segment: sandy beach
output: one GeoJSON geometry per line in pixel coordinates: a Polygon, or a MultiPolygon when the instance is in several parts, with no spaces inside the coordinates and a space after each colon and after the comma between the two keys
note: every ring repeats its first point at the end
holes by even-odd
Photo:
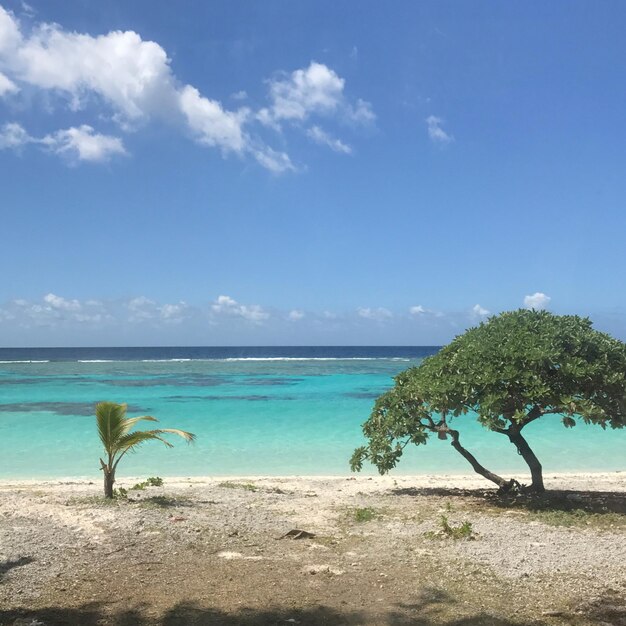
{"type": "Polygon", "coordinates": [[[141,480],[119,476],[117,486],[129,489],[127,498],[104,503],[99,480],[7,481],[0,482],[0,625],[46,624],[439,624],[444,625],[626,624],[626,473],[546,475],[549,496],[543,504],[526,498],[498,499],[488,483],[476,476],[405,476],[166,478],[163,487],[130,488],[141,480]]]}

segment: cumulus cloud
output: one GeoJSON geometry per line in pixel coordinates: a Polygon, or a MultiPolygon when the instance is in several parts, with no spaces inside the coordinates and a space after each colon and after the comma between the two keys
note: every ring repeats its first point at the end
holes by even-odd
{"type": "Polygon", "coordinates": [[[159,307],[158,309],[161,319],[168,322],[177,324],[182,322],[189,314],[189,307],[183,300],[176,304],[165,304],[159,307]]]}
{"type": "MultiPolygon", "coordinates": [[[[112,107],[119,115],[128,120],[135,120],[158,112],[162,107],[172,103],[175,93],[172,76],[166,52],[155,42],[143,40],[140,35],[132,31],[115,31],[94,37],[90,35],[64,31],[55,24],[41,24],[27,37],[22,36],[18,24],[14,22],[12,44],[5,46],[0,61],[5,68],[21,82],[43,89],[54,91],[67,97],[73,109],[83,108],[87,99],[94,96],[100,98],[112,107]]],[[[4,21],[8,17],[5,10],[4,21]]]]}
{"type": "Polygon", "coordinates": [[[217,314],[238,317],[258,323],[269,318],[269,314],[258,305],[244,305],[240,304],[235,300],[229,296],[225,295],[220,295],[212,305],[213,312],[217,314]]]}
{"type": "Polygon", "coordinates": [[[76,323],[80,325],[87,323],[99,324],[111,321],[113,317],[108,313],[101,302],[89,301],[82,303],[76,299],[68,299],[53,293],[48,293],[38,301],[30,301],[23,299],[15,299],[8,303],[1,311],[0,318],[24,328],[35,327],[43,327],[68,326],[76,323]]]}
{"type": "Polygon", "coordinates": [[[48,293],[43,299],[45,303],[49,305],[55,309],[69,311],[76,311],[81,309],[81,305],[79,301],[75,299],[71,300],[68,300],[60,296],[58,296],[52,293],[48,293]]]}
{"type": "Polygon", "coordinates": [[[269,87],[271,106],[259,111],[258,118],[267,125],[277,124],[283,121],[302,121],[314,114],[325,116],[338,114],[350,121],[360,123],[368,123],[376,119],[370,104],[360,99],[353,106],[346,98],[344,92],[345,80],[326,65],[312,61],[308,67],[295,70],[290,74],[282,74],[269,81],[269,87]]]}
{"type": "Polygon", "coordinates": [[[524,298],[524,307],[528,309],[541,310],[545,309],[548,305],[551,300],[551,298],[545,294],[540,292],[537,292],[531,295],[526,295],[524,298]]]}
{"type": "Polygon", "coordinates": [[[138,296],[128,301],[126,305],[130,313],[129,321],[134,322],[142,322],[150,320],[154,318],[158,315],[158,310],[156,302],[144,296],[138,296]]]}
{"type": "Polygon", "coordinates": [[[305,316],[304,312],[299,310],[294,309],[289,312],[288,316],[287,316],[290,321],[298,321],[304,318],[305,316]]]}
{"type": "Polygon", "coordinates": [[[16,84],[12,81],[5,75],[0,71],[0,97],[4,96],[5,94],[17,92],[19,89],[16,84]]]}
{"type": "Polygon", "coordinates": [[[187,120],[189,126],[196,136],[198,141],[206,145],[220,148],[226,153],[230,151],[242,154],[248,142],[243,130],[242,125],[248,115],[246,108],[235,113],[224,110],[219,102],[201,96],[198,90],[188,84],[181,91],[179,97],[180,107],[187,120]]]}
{"type": "Polygon", "coordinates": [[[0,131],[0,149],[17,149],[33,140],[21,125],[14,123],[8,123],[3,125],[0,131]]]}
{"type": "Polygon", "coordinates": [[[454,141],[454,137],[443,129],[443,120],[437,116],[431,115],[426,120],[427,130],[429,137],[433,143],[442,146],[446,145],[454,141]]]}
{"type": "Polygon", "coordinates": [[[109,160],[112,155],[123,155],[127,154],[121,139],[117,137],[96,133],[91,126],[85,125],[78,127],[71,127],[40,138],[33,137],[18,123],[7,123],[0,130],[0,149],[18,149],[27,144],[36,144],[55,154],[63,155],[72,161],[80,161],[103,162],[109,160]]]}
{"type": "Polygon", "coordinates": [[[318,126],[314,126],[307,130],[307,136],[312,139],[315,143],[329,147],[332,150],[339,153],[350,154],[352,153],[352,148],[338,139],[333,137],[318,126]]]}
{"type": "Polygon", "coordinates": [[[66,156],[70,158],[82,161],[101,162],[107,161],[114,155],[123,155],[127,154],[121,139],[117,137],[96,133],[92,127],[87,125],[83,125],[79,127],[72,127],[64,130],[60,130],[38,141],[46,146],[54,153],[66,156]]]}
{"type": "Polygon", "coordinates": [[[472,314],[476,317],[485,317],[489,315],[490,315],[490,311],[483,307],[479,304],[477,304],[473,306],[471,310],[472,314]]]}
{"type": "MultiPolygon", "coordinates": [[[[193,85],[181,84],[172,71],[170,58],[158,42],[145,40],[135,31],[113,31],[98,35],[67,31],[57,24],[42,23],[27,32],[14,15],[0,6],[0,96],[19,91],[22,84],[55,95],[74,112],[93,106],[104,106],[110,115],[98,115],[96,119],[109,119],[125,131],[136,128],[155,118],[182,125],[199,144],[220,150],[224,157],[234,154],[242,158],[251,158],[275,174],[296,170],[287,152],[274,150],[252,132],[253,125],[260,122],[279,130],[283,122],[302,121],[314,114],[331,116],[357,123],[370,123],[375,117],[370,104],[360,99],[350,103],[344,92],[345,80],[324,64],[313,62],[307,67],[276,75],[269,83],[269,105],[255,112],[246,106],[230,111],[218,101],[200,93],[193,85]]],[[[96,162],[105,161],[112,156],[126,154],[121,138],[96,132],[90,124],[52,132],[31,143],[47,143],[54,153],[73,155],[75,159],[96,162]]],[[[313,130],[313,139],[341,153],[351,149],[338,139],[313,130]]],[[[246,91],[239,91],[231,97],[238,102],[247,98],[246,91]]]]}
{"type": "Polygon", "coordinates": [[[362,318],[377,321],[384,321],[389,319],[393,317],[392,312],[387,309],[382,307],[375,308],[363,307],[359,307],[357,311],[358,316],[362,318]]]}

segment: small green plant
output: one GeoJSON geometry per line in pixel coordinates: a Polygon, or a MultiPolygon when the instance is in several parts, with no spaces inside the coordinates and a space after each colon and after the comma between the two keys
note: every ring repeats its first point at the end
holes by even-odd
{"type": "Polygon", "coordinates": [[[137,483],[129,489],[134,490],[144,490],[148,487],[158,487],[163,485],[163,479],[159,477],[149,477],[144,481],[137,483]]]}
{"type": "Polygon", "coordinates": [[[226,481],[219,483],[219,487],[225,488],[236,489],[240,489],[248,491],[255,492],[259,490],[257,486],[252,483],[240,483],[232,481],[226,481]]]}
{"type": "Polygon", "coordinates": [[[360,523],[367,522],[371,521],[377,517],[377,514],[374,508],[368,507],[354,509],[353,517],[355,521],[360,523]]]}
{"type": "Polygon", "coordinates": [[[105,459],[99,458],[104,477],[104,494],[106,498],[113,498],[115,478],[117,467],[122,458],[129,452],[135,450],[145,442],[156,440],[160,441],[169,448],[174,446],[163,436],[170,434],[179,436],[188,442],[192,442],[196,439],[193,433],[177,429],[132,430],[137,423],[144,421],[158,422],[153,416],[143,416],[132,418],[126,417],[127,405],[110,402],[101,402],[96,405],[96,419],[99,436],[105,451],[105,459]]]}
{"type": "Polygon", "coordinates": [[[112,497],[119,500],[123,499],[127,499],[128,495],[128,490],[122,487],[117,488],[113,489],[112,497]]]}
{"type": "Polygon", "coordinates": [[[450,538],[457,540],[461,539],[470,540],[475,539],[475,534],[471,522],[467,521],[464,521],[458,526],[451,525],[446,515],[441,515],[439,523],[441,529],[437,531],[429,531],[425,533],[425,536],[431,539],[450,538]]]}

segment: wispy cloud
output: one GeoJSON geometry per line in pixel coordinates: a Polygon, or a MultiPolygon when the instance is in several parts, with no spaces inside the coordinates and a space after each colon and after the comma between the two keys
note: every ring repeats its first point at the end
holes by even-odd
{"type": "Polygon", "coordinates": [[[0,149],[11,149],[18,150],[28,144],[36,144],[52,153],[64,156],[70,161],[81,161],[102,162],[107,161],[114,155],[123,155],[127,154],[121,139],[117,137],[96,133],[92,127],[85,125],[78,127],[71,127],[40,138],[33,137],[20,125],[16,123],[7,123],[0,130],[0,149]]]}
{"type": "Polygon", "coordinates": [[[350,154],[352,153],[352,148],[338,139],[333,137],[318,126],[314,126],[307,130],[307,136],[312,139],[315,143],[329,147],[332,150],[339,153],[350,154]]]}
{"type": "Polygon", "coordinates": [[[443,120],[437,116],[431,115],[426,120],[427,130],[430,140],[437,145],[444,146],[454,141],[454,137],[443,129],[443,120]]]}
{"type": "Polygon", "coordinates": [[[365,319],[372,320],[380,322],[388,320],[393,317],[393,313],[389,310],[383,307],[374,308],[364,307],[359,307],[357,311],[358,316],[365,319]]]}

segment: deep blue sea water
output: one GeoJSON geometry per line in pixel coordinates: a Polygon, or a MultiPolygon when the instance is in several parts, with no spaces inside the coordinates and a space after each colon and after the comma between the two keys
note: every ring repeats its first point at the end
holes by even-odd
{"type": "MultiPolygon", "coordinates": [[[[163,427],[179,427],[197,433],[197,443],[191,447],[178,440],[172,450],[154,442],[123,460],[119,474],[136,476],[247,475],[306,475],[349,474],[348,460],[354,448],[363,442],[360,425],[368,417],[374,398],[392,385],[392,376],[438,350],[434,347],[170,347],[162,348],[80,348],[0,349],[0,478],[98,477],[100,448],[95,428],[94,405],[101,400],[129,403],[129,415],[152,414],[160,420],[163,427]]],[[[581,425],[565,431],[557,417],[546,417],[528,426],[524,432],[543,462],[547,474],[558,471],[626,470],[626,433],[581,425]]],[[[526,468],[504,436],[485,431],[469,416],[458,420],[464,444],[488,467],[507,473],[526,468]]],[[[395,473],[471,473],[471,467],[445,442],[433,439],[428,445],[406,452],[395,473]]]]}

